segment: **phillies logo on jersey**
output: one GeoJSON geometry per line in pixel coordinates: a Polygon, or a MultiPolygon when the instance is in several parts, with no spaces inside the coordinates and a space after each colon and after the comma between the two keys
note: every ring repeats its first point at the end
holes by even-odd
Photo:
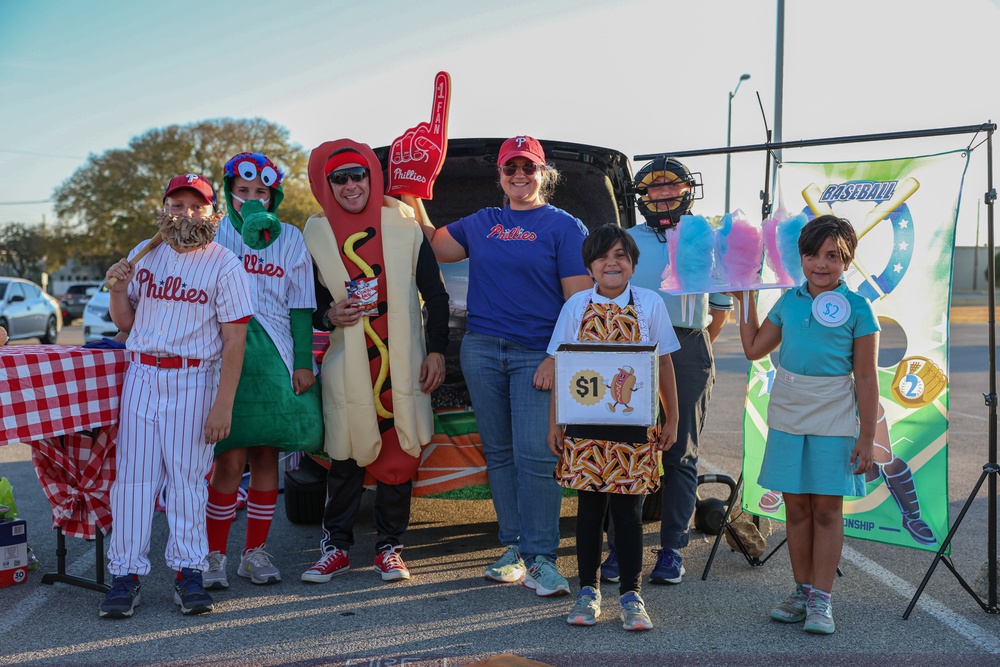
{"type": "Polygon", "coordinates": [[[208,304],[209,296],[205,290],[188,287],[181,277],[171,276],[157,282],[155,275],[147,269],[141,269],[136,273],[136,278],[140,286],[141,293],[148,298],[171,301],[200,304],[208,304]]]}
{"type": "Polygon", "coordinates": [[[486,238],[496,238],[503,241],[536,241],[537,235],[533,232],[525,231],[519,226],[508,229],[497,223],[491,230],[486,238]]]}
{"type": "Polygon", "coordinates": [[[283,277],[285,273],[284,269],[279,265],[265,262],[256,255],[248,254],[244,254],[243,259],[245,271],[250,274],[260,274],[272,277],[283,277]]]}

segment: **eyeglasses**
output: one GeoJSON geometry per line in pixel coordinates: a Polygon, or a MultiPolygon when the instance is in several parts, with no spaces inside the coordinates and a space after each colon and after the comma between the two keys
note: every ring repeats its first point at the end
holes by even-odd
{"type": "Polygon", "coordinates": [[[499,167],[500,171],[505,175],[509,177],[515,175],[519,169],[526,176],[533,176],[538,169],[542,166],[530,162],[522,164],[508,163],[499,167]]]}
{"type": "Polygon", "coordinates": [[[347,183],[349,179],[355,183],[359,183],[369,176],[369,171],[367,167],[358,166],[356,167],[351,167],[334,171],[329,174],[328,179],[330,183],[338,185],[343,185],[347,183]]]}

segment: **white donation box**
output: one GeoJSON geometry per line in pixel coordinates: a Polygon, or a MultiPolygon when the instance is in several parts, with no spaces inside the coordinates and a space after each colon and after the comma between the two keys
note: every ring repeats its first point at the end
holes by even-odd
{"type": "Polygon", "coordinates": [[[555,355],[555,373],[556,419],[559,424],[587,424],[633,426],[650,426],[656,423],[658,396],[658,344],[586,342],[561,344],[555,355]]]}

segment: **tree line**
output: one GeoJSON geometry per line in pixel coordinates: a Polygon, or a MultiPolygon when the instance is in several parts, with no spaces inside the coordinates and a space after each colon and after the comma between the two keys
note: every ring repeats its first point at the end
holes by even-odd
{"type": "Polygon", "coordinates": [[[302,147],[290,142],[288,129],[261,118],[247,119],[223,118],[153,129],[131,140],[126,148],[109,150],[99,155],[93,155],[54,191],[53,198],[57,221],[51,225],[36,228],[14,222],[0,226],[0,264],[15,275],[38,281],[43,270],[53,272],[74,256],[78,262],[108,266],[127,254],[136,244],[156,233],[155,219],[162,205],[163,190],[171,177],[181,173],[197,172],[212,180],[219,196],[218,209],[225,210],[222,181],[224,163],[232,156],[243,151],[263,152],[286,174],[283,181],[284,199],[278,212],[282,221],[302,227],[309,216],[319,211],[310,191],[307,172],[308,154],[302,147]]]}

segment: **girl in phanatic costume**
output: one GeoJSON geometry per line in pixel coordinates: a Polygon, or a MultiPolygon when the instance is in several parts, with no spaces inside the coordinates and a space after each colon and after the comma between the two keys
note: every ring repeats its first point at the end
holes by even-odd
{"type": "Polygon", "coordinates": [[[264,549],[278,493],[278,460],[280,451],[320,451],[323,433],[319,389],[315,384],[311,320],[316,301],[310,259],[300,230],[279,220],[275,213],[283,198],[282,172],[261,153],[241,153],[226,162],[223,183],[229,214],[219,225],[216,241],[239,256],[256,295],[257,311],[249,324],[242,376],[234,401],[232,435],[216,445],[216,461],[208,492],[209,569],[204,574],[205,588],[227,588],[226,549],[230,527],[236,511],[238,488],[249,457],[250,482],[247,500],[247,535],[237,574],[257,584],[276,584],[282,577],[264,549]]]}
{"type": "Polygon", "coordinates": [[[409,524],[412,481],[420,462],[421,449],[434,435],[430,393],[444,381],[444,353],[448,339],[448,300],[434,255],[409,206],[384,195],[383,174],[376,156],[369,147],[346,139],[322,144],[310,154],[309,173],[312,192],[324,210],[307,221],[304,235],[317,269],[317,310],[313,321],[317,329],[330,330],[330,346],[323,359],[322,373],[326,452],[330,455],[321,560],[301,576],[304,581],[321,583],[349,569],[348,551],[354,544],[353,528],[360,503],[366,469],[377,481],[374,520],[377,532],[375,568],[386,581],[410,578],[400,555],[402,536],[409,524]],[[426,344],[421,319],[421,296],[427,309],[426,344]]]}

